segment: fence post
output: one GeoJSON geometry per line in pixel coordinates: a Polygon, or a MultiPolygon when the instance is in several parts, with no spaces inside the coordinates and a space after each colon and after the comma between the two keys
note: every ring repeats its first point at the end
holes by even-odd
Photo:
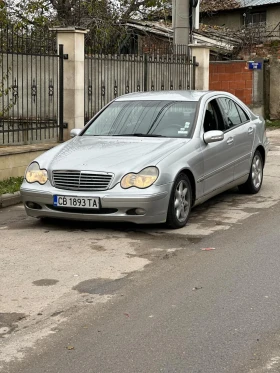
{"type": "Polygon", "coordinates": [[[196,61],[199,65],[195,68],[195,89],[200,90],[209,90],[209,63],[210,57],[209,46],[202,45],[198,44],[192,44],[188,46],[191,48],[192,56],[196,56],[196,61]]]}
{"type": "Polygon", "coordinates": [[[144,55],[144,90],[145,92],[148,91],[148,58],[146,52],[144,55]]]}
{"type": "Polygon", "coordinates": [[[64,55],[64,47],[61,43],[59,46],[59,142],[63,141],[64,118],[64,73],[63,69],[64,55]]]}
{"type": "Polygon", "coordinates": [[[192,63],[192,85],[191,89],[194,90],[196,89],[196,66],[197,68],[196,56],[193,56],[192,63]]]}
{"type": "Polygon", "coordinates": [[[63,114],[64,126],[68,128],[64,128],[64,140],[69,139],[71,130],[75,128],[84,128],[84,82],[85,64],[84,41],[84,37],[88,30],[74,27],[70,27],[66,28],[53,28],[52,31],[56,31],[57,35],[57,45],[64,45],[63,58],[64,58],[63,65],[64,74],[63,75],[64,82],[63,83],[63,92],[64,96],[63,101],[63,114]]]}

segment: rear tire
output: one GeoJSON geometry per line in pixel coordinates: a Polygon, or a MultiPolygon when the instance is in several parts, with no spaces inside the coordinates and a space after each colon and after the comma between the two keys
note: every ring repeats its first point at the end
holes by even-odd
{"type": "Polygon", "coordinates": [[[258,193],[261,188],[263,179],[263,160],[262,156],[258,150],[254,154],[253,158],[250,171],[249,176],[246,182],[238,187],[241,192],[243,193],[250,194],[254,194],[258,193]]]}
{"type": "Polygon", "coordinates": [[[188,176],[181,172],[177,177],[174,183],[170,197],[169,205],[168,209],[167,218],[167,225],[172,228],[175,229],[181,228],[185,226],[188,220],[190,214],[192,202],[192,190],[190,182],[188,176]]]}

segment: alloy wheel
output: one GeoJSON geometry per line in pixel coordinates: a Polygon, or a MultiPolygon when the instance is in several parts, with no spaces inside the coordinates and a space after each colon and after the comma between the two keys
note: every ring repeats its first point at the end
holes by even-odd
{"type": "Polygon", "coordinates": [[[183,222],[187,217],[189,213],[190,205],[190,195],[186,181],[182,180],[178,183],[175,193],[174,204],[174,206],[175,214],[179,222],[183,222]]]}
{"type": "Polygon", "coordinates": [[[260,187],[262,180],[263,172],[262,161],[258,154],[255,154],[252,164],[252,181],[255,188],[257,189],[260,187]]]}

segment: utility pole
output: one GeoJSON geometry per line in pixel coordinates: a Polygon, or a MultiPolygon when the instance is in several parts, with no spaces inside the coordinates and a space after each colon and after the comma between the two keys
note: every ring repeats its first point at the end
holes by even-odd
{"type": "Polygon", "coordinates": [[[190,41],[190,13],[189,15],[190,9],[190,0],[172,0],[172,23],[174,34],[174,45],[188,45],[190,41]]]}
{"type": "Polygon", "coordinates": [[[193,27],[195,30],[199,30],[200,16],[200,0],[198,0],[198,1],[195,8],[194,7],[193,14],[193,27]]]}

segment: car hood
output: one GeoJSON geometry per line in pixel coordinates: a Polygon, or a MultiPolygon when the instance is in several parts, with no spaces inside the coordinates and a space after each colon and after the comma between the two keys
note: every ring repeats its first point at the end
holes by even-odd
{"type": "Polygon", "coordinates": [[[40,156],[37,160],[41,168],[45,168],[50,171],[57,170],[76,170],[91,171],[110,172],[121,177],[128,172],[138,172],[145,167],[155,165],[161,160],[191,140],[190,139],[166,138],[150,138],[128,137],[93,137],[79,136],[71,140],[54,148],[40,156]]]}

